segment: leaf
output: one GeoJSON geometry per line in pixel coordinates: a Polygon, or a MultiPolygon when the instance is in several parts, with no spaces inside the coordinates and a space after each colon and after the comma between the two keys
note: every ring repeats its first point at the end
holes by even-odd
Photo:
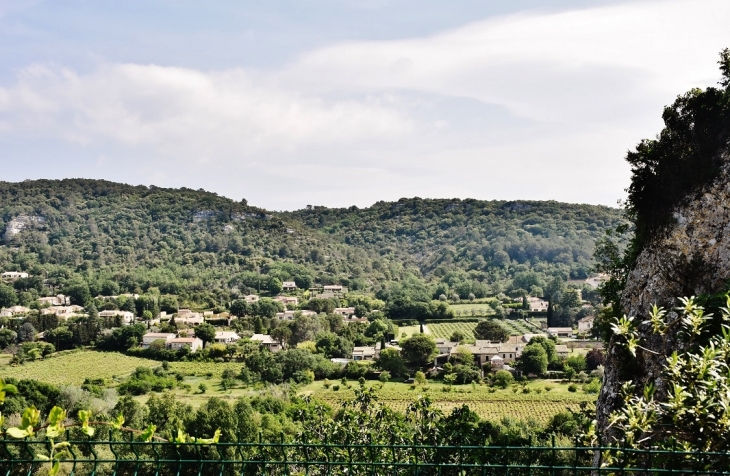
{"type": "Polygon", "coordinates": [[[152,424],[149,424],[147,428],[140,434],[140,439],[145,442],[149,442],[153,439],[155,431],[156,431],[156,426],[152,424]]]}
{"type": "Polygon", "coordinates": [[[122,427],[125,421],[123,414],[119,414],[114,421],[111,422],[111,426],[115,429],[120,430],[122,427]]]}
{"type": "Polygon", "coordinates": [[[28,435],[32,435],[34,427],[37,426],[40,421],[40,411],[34,406],[25,409],[22,416],[20,428],[21,428],[28,432],[28,435]]]}
{"type": "Polygon", "coordinates": [[[51,438],[55,438],[63,434],[64,428],[65,430],[64,422],[66,418],[66,411],[58,406],[54,406],[49,414],[48,421],[48,426],[46,429],[46,433],[47,437],[51,438]]]}
{"type": "Polygon", "coordinates": [[[9,384],[5,384],[4,380],[0,379],[0,403],[3,403],[5,399],[6,394],[16,394],[17,392],[17,387],[13,385],[9,384]]]}
{"type": "Polygon", "coordinates": [[[24,429],[23,429],[16,427],[11,427],[6,430],[7,435],[11,436],[13,438],[21,439],[31,435],[24,429]]]}
{"type": "Polygon", "coordinates": [[[51,469],[48,471],[49,476],[54,476],[59,473],[60,467],[60,463],[57,459],[53,464],[51,469]]]}
{"type": "Polygon", "coordinates": [[[79,410],[78,417],[81,423],[81,429],[87,436],[91,437],[95,434],[95,429],[89,426],[89,422],[92,414],[92,412],[88,410],[79,410]]]}

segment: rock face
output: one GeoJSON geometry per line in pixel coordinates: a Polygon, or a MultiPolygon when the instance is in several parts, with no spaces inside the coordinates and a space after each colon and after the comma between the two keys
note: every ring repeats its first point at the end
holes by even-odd
{"type": "MultiPolygon", "coordinates": [[[[625,314],[646,320],[654,303],[668,310],[677,305],[677,297],[716,293],[723,290],[730,276],[730,155],[726,152],[723,156],[725,165],[715,180],[687,199],[674,212],[675,224],[656,233],[652,240],[642,251],[628,279],[622,297],[622,306],[625,314]]],[[[604,384],[597,403],[597,413],[599,428],[606,429],[608,416],[622,403],[618,394],[623,381],[631,380],[640,387],[652,382],[657,388],[657,397],[662,399],[666,392],[661,372],[666,360],[665,356],[676,350],[683,350],[683,342],[670,334],[666,348],[660,338],[651,334],[648,326],[642,325],[640,330],[648,348],[661,354],[655,355],[644,351],[637,352],[637,359],[630,358],[626,350],[611,341],[608,346],[604,384]]]]}
{"type": "Polygon", "coordinates": [[[4,232],[4,239],[7,241],[19,233],[24,229],[31,227],[36,224],[40,224],[45,221],[44,217],[32,215],[18,215],[18,216],[9,221],[4,232]]]}

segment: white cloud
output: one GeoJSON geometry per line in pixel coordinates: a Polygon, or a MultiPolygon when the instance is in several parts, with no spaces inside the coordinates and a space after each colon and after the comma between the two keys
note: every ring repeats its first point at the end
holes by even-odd
{"type": "Polygon", "coordinates": [[[33,141],[53,139],[78,148],[78,172],[142,183],[152,178],[157,185],[204,187],[271,208],[292,208],[314,203],[343,206],[416,195],[424,197],[535,198],[613,204],[627,184],[628,172],[622,156],[636,141],[659,131],[661,107],[691,87],[712,84],[718,76],[717,52],[730,44],[730,1],[699,0],[635,3],[560,13],[519,14],[477,22],[430,37],[388,41],[350,42],[310,52],[280,70],[264,72],[241,69],[208,72],[156,65],[104,63],[88,74],[55,65],[32,65],[19,72],[14,84],[0,87],[0,138],[33,141]]]}

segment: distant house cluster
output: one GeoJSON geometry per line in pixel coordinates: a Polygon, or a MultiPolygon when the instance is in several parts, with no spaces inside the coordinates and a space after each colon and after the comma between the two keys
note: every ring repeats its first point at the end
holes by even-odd
{"type": "MultiPolygon", "coordinates": [[[[203,341],[194,335],[190,336],[173,333],[169,333],[149,332],[143,336],[142,343],[142,348],[149,348],[153,343],[158,342],[167,349],[172,350],[178,350],[182,348],[187,347],[192,354],[203,348],[203,341]]],[[[240,336],[235,332],[231,331],[220,331],[215,333],[214,343],[227,344],[234,343],[240,340],[240,336]]]]}

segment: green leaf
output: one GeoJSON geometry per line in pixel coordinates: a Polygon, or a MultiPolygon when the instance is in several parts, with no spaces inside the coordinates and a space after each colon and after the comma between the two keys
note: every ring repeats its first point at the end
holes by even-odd
{"type": "Polygon", "coordinates": [[[46,432],[47,437],[51,438],[55,438],[61,435],[65,429],[64,422],[66,418],[66,411],[58,406],[54,406],[49,414],[48,421],[48,426],[46,432]]]}
{"type": "Polygon", "coordinates": [[[119,414],[114,421],[111,422],[111,426],[115,429],[120,430],[122,427],[125,421],[123,414],[119,414]]]}
{"type": "Polygon", "coordinates": [[[54,476],[59,473],[60,467],[60,463],[57,459],[53,464],[51,469],[48,471],[49,476],[54,476]]]}
{"type": "Polygon", "coordinates": [[[16,427],[11,427],[6,430],[7,435],[11,436],[13,438],[21,439],[31,435],[24,429],[23,429],[16,427]]]}
{"type": "Polygon", "coordinates": [[[18,388],[13,385],[9,384],[5,384],[4,380],[0,379],[0,403],[3,403],[5,399],[6,394],[15,394],[17,393],[17,389],[18,388]]]}
{"type": "Polygon", "coordinates": [[[79,410],[78,415],[79,420],[81,424],[81,429],[87,436],[91,437],[95,434],[95,429],[89,426],[89,422],[92,415],[92,412],[88,410],[79,410]]]}
{"type": "Polygon", "coordinates": [[[140,434],[140,438],[142,441],[149,442],[153,439],[156,430],[156,426],[152,424],[149,424],[147,428],[140,434]]]}

